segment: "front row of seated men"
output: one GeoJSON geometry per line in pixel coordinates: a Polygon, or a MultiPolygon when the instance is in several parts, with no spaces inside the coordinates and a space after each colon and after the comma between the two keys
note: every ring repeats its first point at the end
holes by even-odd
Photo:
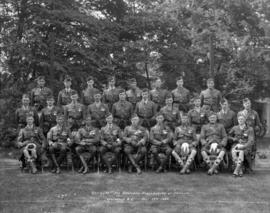
{"type": "Polygon", "coordinates": [[[60,165],[65,158],[73,160],[71,154],[77,154],[81,162],[82,166],[79,171],[85,175],[88,171],[88,161],[83,153],[88,153],[88,159],[93,160],[94,155],[100,157],[108,173],[112,173],[113,169],[113,164],[120,166],[121,153],[125,153],[126,157],[130,164],[128,169],[130,173],[134,167],[139,175],[142,172],[140,166],[146,155],[148,149],[150,155],[156,164],[158,173],[166,170],[171,155],[175,158],[176,162],[180,168],[180,174],[190,173],[190,168],[194,161],[196,155],[201,155],[208,169],[208,175],[218,174],[218,169],[227,151],[231,153],[235,168],[233,174],[235,177],[243,175],[243,164],[245,160],[249,162],[252,148],[254,144],[254,130],[246,125],[246,119],[244,115],[239,114],[238,119],[238,124],[232,128],[227,136],[224,126],[217,122],[217,114],[213,112],[208,115],[209,123],[202,126],[200,136],[196,136],[196,129],[190,124],[188,115],[184,113],[181,117],[181,125],[176,127],[174,131],[165,124],[163,114],[159,113],[155,116],[156,124],[149,131],[140,125],[140,119],[137,114],[133,114],[131,121],[131,125],[126,127],[123,132],[113,121],[113,115],[109,113],[106,116],[106,124],[100,130],[92,125],[92,119],[90,115],[86,117],[84,124],[77,132],[73,132],[67,127],[63,114],[58,114],[56,118],[56,125],[49,130],[46,140],[41,129],[34,125],[34,118],[32,114],[27,115],[26,121],[27,123],[26,127],[21,129],[18,138],[18,145],[22,153],[22,161],[30,166],[32,173],[37,173],[36,163],[45,159],[46,153],[50,155],[53,166],[52,171],[56,173],[60,173],[60,165]],[[230,147],[228,151],[228,140],[230,147]]]}

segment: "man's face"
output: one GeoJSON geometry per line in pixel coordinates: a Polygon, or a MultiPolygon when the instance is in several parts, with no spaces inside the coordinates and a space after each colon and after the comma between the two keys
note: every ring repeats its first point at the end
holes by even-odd
{"type": "Polygon", "coordinates": [[[214,87],[214,81],[208,81],[207,84],[207,86],[209,89],[213,89],[214,87]]]}
{"type": "Polygon", "coordinates": [[[24,97],[22,100],[23,105],[29,105],[30,103],[30,99],[28,97],[24,97]]]}
{"type": "Polygon", "coordinates": [[[244,117],[243,116],[239,116],[238,119],[238,123],[241,125],[245,124],[245,120],[246,121],[244,117]]]}
{"type": "Polygon", "coordinates": [[[169,105],[171,105],[173,102],[173,98],[167,98],[166,100],[166,104],[169,105]]]}
{"type": "Polygon", "coordinates": [[[109,124],[112,124],[113,122],[113,116],[110,116],[106,118],[106,122],[109,124]]]}
{"type": "Polygon", "coordinates": [[[115,84],[115,80],[113,79],[109,81],[109,85],[112,86],[116,85],[115,84]]]}
{"type": "Polygon", "coordinates": [[[148,99],[148,94],[149,96],[148,92],[142,92],[142,95],[143,99],[148,99]]]}
{"type": "Polygon", "coordinates": [[[119,94],[119,99],[122,101],[126,99],[126,95],[125,92],[119,94]]]}
{"type": "Polygon", "coordinates": [[[43,87],[44,87],[45,83],[45,80],[43,79],[39,79],[37,82],[38,86],[43,87]]]}
{"type": "Polygon", "coordinates": [[[95,94],[94,97],[95,101],[98,102],[101,100],[101,94],[95,94]]]}
{"type": "Polygon", "coordinates": [[[179,81],[178,79],[176,83],[178,84],[176,85],[182,87],[184,83],[183,79],[179,79],[179,81]]]}
{"type": "Polygon", "coordinates": [[[132,125],[137,126],[139,122],[139,118],[137,117],[133,117],[131,120],[132,125]]]}
{"type": "Polygon", "coordinates": [[[217,120],[217,116],[215,115],[211,115],[209,118],[209,122],[213,124],[216,123],[217,120]]]}
{"type": "Polygon", "coordinates": [[[131,82],[130,85],[131,88],[136,88],[137,86],[137,82],[131,82]]]}
{"type": "Polygon", "coordinates": [[[222,105],[221,103],[221,108],[224,110],[228,108],[229,106],[228,102],[226,100],[222,105]]]}
{"type": "Polygon", "coordinates": [[[158,88],[160,88],[162,84],[161,79],[157,79],[155,83],[155,86],[158,88]]]}
{"type": "Polygon", "coordinates": [[[72,95],[71,96],[71,100],[73,101],[77,101],[78,99],[78,94],[74,94],[72,95]]]}
{"type": "Polygon", "coordinates": [[[57,117],[56,122],[58,123],[56,124],[62,125],[64,121],[64,118],[62,117],[57,117]]]}
{"type": "Polygon", "coordinates": [[[28,125],[32,125],[34,122],[34,118],[30,116],[28,117],[27,117],[26,121],[28,125]]]}
{"type": "Polygon", "coordinates": [[[64,84],[66,88],[70,88],[72,83],[70,82],[72,81],[64,81],[64,84]]]}
{"type": "Polygon", "coordinates": [[[200,99],[196,99],[194,102],[194,105],[197,107],[201,106],[201,100],[200,99]]]}
{"type": "Polygon", "coordinates": [[[54,103],[55,102],[54,99],[49,99],[48,101],[47,99],[47,104],[48,106],[52,106],[54,103]]]}
{"type": "Polygon", "coordinates": [[[184,117],[183,115],[181,119],[183,124],[188,124],[189,119],[188,116],[184,115],[184,117]]]}
{"type": "Polygon", "coordinates": [[[85,124],[88,126],[90,126],[92,122],[91,117],[87,117],[85,121],[85,124]]]}
{"type": "Polygon", "coordinates": [[[163,122],[164,118],[163,115],[160,115],[156,117],[157,123],[159,123],[159,124],[163,122]]]}
{"type": "Polygon", "coordinates": [[[246,109],[250,109],[251,107],[251,102],[249,101],[247,101],[243,103],[244,108],[246,109]]]}
{"type": "Polygon", "coordinates": [[[93,86],[94,85],[94,81],[90,79],[90,80],[87,81],[87,85],[89,86],[93,86]]]}

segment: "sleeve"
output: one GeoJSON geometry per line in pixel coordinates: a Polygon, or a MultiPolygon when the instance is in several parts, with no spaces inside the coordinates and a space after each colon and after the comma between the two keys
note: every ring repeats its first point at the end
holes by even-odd
{"type": "Polygon", "coordinates": [[[116,103],[114,103],[112,107],[112,113],[113,117],[115,117],[116,111],[116,103]]]}
{"type": "Polygon", "coordinates": [[[205,105],[204,104],[204,95],[202,90],[200,94],[201,106],[205,105]]]}
{"type": "Polygon", "coordinates": [[[138,112],[139,114],[139,102],[137,102],[135,108],[135,112],[139,117],[138,112]]]}
{"type": "Polygon", "coordinates": [[[84,91],[82,91],[81,94],[81,103],[86,106],[86,102],[84,94],[84,91]]]}
{"type": "Polygon", "coordinates": [[[192,145],[195,147],[197,147],[198,143],[198,141],[195,128],[192,127],[193,131],[192,129],[193,133],[192,137],[193,135],[193,140],[192,145]]]}
{"type": "Polygon", "coordinates": [[[256,111],[255,116],[255,120],[256,124],[254,124],[260,128],[262,127],[262,125],[258,114],[256,111]]]}
{"type": "Polygon", "coordinates": [[[47,134],[47,140],[48,142],[53,140],[53,127],[52,127],[47,134]]]}
{"type": "Polygon", "coordinates": [[[62,105],[62,92],[61,90],[58,94],[57,103],[57,104],[60,108],[62,105]]]}
{"type": "Polygon", "coordinates": [[[21,142],[25,141],[24,140],[24,138],[23,129],[20,129],[19,134],[17,140],[18,143],[21,142]]]}
{"type": "Polygon", "coordinates": [[[100,139],[101,145],[106,146],[107,143],[104,139],[104,129],[102,128],[100,132],[100,139]]]}
{"type": "Polygon", "coordinates": [[[226,131],[223,125],[221,125],[220,129],[221,127],[221,134],[222,138],[221,145],[224,147],[226,147],[227,143],[227,136],[226,131]]]}
{"type": "Polygon", "coordinates": [[[47,145],[47,141],[45,137],[41,128],[38,128],[38,130],[39,138],[41,142],[43,147],[46,147],[47,145]]]}
{"type": "Polygon", "coordinates": [[[250,127],[248,133],[248,140],[246,144],[245,143],[244,148],[248,148],[252,146],[254,144],[255,140],[255,135],[254,131],[252,127],[250,127]]]}
{"type": "Polygon", "coordinates": [[[201,129],[200,138],[201,145],[203,146],[207,144],[207,142],[205,136],[206,138],[205,130],[206,132],[205,128],[206,128],[204,124],[201,129]]]}
{"type": "Polygon", "coordinates": [[[34,108],[34,121],[36,126],[39,126],[39,117],[37,112],[34,108]]]}
{"type": "Polygon", "coordinates": [[[34,104],[34,90],[33,88],[30,92],[30,105],[33,106],[34,104]]]}
{"type": "Polygon", "coordinates": [[[39,125],[41,129],[43,129],[44,121],[44,110],[42,110],[41,113],[39,121],[39,125]]]}
{"type": "Polygon", "coordinates": [[[153,130],[153,128],[151,128],[150,133],[150,143],[152,143],[154,145],[160,145],[161,141],[157,140],[154,135],[153,130]]]}

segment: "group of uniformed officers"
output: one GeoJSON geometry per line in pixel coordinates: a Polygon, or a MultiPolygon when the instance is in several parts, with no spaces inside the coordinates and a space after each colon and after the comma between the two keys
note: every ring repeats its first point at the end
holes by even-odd
{"type": "Polygon", "coordinates": [[[33,174],[37,172],[36,163],[46,161],[47,156],[52,161],[52,172],[59,174],[64,159],[71,163],[75,155],[80,159],[80,165],[78,172],[85,174],[89,172],[89,162],[98,159],[108,173],[112,173],[115,166],[123,166],[122,162],[126,162],[129,173],[136,169],[137,175],[142,173],[141,167],[147,163],[158,172],[166,171],[170,162],[174,161],[181,174],[189,174],[192,167],[198,168],[201,164],[207,166],[209,175],[217,174],[221,164],[224,160],[224,156],[228,156],[232,163],[232,169],[234,177],[241,177],[244,171],[252,171],[256,150],[256,137],[255,132],[262,126],[257,112],[251,109],[251,102],[247,97],[243,101],[244,109],[236,114],[230,108],[229,102],[222,95],[220,91],[214,88],[214,80],[211,78],[207,80],[207,89],[201,92],[200,96],[191,98],[191,92],[184,87],[184,81],[181,76],[176,80],[177,88],[171,91],[161,88],[162,80],[156,77],[153,90],[138,89],[136,79],[129,79],[130,88],[125,90],[115,86],[115,77],[109,77],[108,82],[108,88],[102,92],[94,87],[94,77],[87,77],[87,87],[82,91],[79,103],[79,93],[71,88],[72,78],[67,75],[63,81],[65,88],[59,92],[56,105],[51,89],[45,87],[45,78],[41,75],[37,80],[37,87],[32,90],[30,94],[24,94],[22,98],[22,106],[16,112],[16,119],[19,131],[17,142],[22,154],[20,159],[23,167],[29,166],[33,174]]]}

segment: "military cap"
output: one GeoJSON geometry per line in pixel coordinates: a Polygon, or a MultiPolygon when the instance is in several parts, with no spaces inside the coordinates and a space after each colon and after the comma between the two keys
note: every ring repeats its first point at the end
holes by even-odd
{"type": "Polygon", "coordinates": [[[173,97],[171,93],[170,93],[168,93],[165,98],[168,99],[174,98],[173,97]]]}
{"type": "Polygon", "coordinates": [[[72,78],[68,75],[66,75],[64,79],[64,81],[72,81],[72,78]]]}
{"type": "Polygon", "coordinates": [[[216,115],[218,114],[212,111],[208,114],[208,117],[214,116],[218,116],[216,115]]]}
{"type": "Polygon", "coordinates": [[[45,80],[45,76],[41,76],[43,75],[39,76],[38,76],[36,80],[45,80]]]}
{"type": "Polygon", "coordinates": [[[193,101],[200,99],[199,100],[201,99],[199,95],[197,95],[193,97],[193,101]]]}
{"type": "Polygon", "coordinates": [[[220,102],[220,104],[224,104],[225,103],[229,101],[225,98],[222,98],[220,102]]]}
{"type": "Polygon", "coordinates": [[[180,76],[176,78],[176,81],[183,80],[183,76],[180,76]]]}
{"type": "Polygon", "coordinates": [[[135,112],[133,115],[132,113],[131,119],[135,118],[139,118],[139,117],[135,112]]]}
{"type": "Polygon", "coordinates": [[[243,103],[250,102],[250,99],[248,98],[244,98],[243,101],[243,103]]]}
{"type": "Polygon", "coordinates": [[[94,80],[93,76],[88,76],[86,79],[87,82],[91,80],[94,81],[94,80]]]}
{"type": "Polygon", "coordinates": [[[120,89],[119,92],[119,94],[127,92],[123,89],[120,89]]]}
{"type": "Polygon", "coordinates": [[[108,118],[109,117],[113,117],[112,113],[107,113],[105,117],[108,118]]]}

